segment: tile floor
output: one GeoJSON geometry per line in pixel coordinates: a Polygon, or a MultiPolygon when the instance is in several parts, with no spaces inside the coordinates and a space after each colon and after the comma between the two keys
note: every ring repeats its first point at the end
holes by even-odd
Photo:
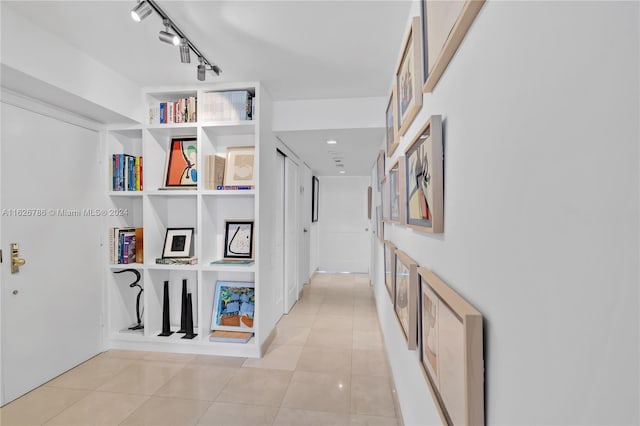
{"type": "Polygon", "coordinates": [[[316,275],[290,313],[280,320],[276,337],[264,358],[258,359],[111,350],[97,356],[0,409],[0,424],[5,425],[222,425],[378,425],[393,426],[401,424],[396,412],[385,352],[375,310],[375,303],[366,275],[316,275]]]}

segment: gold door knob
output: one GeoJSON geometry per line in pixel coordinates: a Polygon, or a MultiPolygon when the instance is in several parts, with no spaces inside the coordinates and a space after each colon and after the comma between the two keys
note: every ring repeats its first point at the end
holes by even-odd
{"type": "Polygon", "coordinates": [[[26,261],[23,259],[19,257],[19,247],[17,243],[12,243],[11,246],[11,255],[12,253],[11,262],[11,273],[18,273],[21,266],[25,265],[26,261]]]}
{"type": "Polygon", "coordinates": [[[24,259],[15,257],[13,258],[12,259],[12,264],[13,266],[17,266],[19,267],[25,265],[26,261],[24,259]]]}

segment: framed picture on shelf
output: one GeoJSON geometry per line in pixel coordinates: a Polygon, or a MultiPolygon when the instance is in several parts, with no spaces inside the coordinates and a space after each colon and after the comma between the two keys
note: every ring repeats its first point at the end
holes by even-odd
{"type": "Polygon", "coordinates": [[[394,163],[389,172],[389,196],[390,214],[389,221],[396,223],[404,223],[404,203],[403,199],[404,185],[404,159],[400,158],[394,163]]]}
{"type": "Polygon", "coordinates": [[[184,258],[193,256],[193,240],[194,228],[168,228],[166,232],[163,251],[162,258],[184,258]]]}
{"type": "Polygon", "coordinates": [[[385,152],[386,151],[382,150],[378,153],[376,166],[377,174],[377,182],[378,190],[380,190],[381,189],[382,181],[385,175],[385,152]]]}
{"type": "Polygon", "coordinates": [[[386,110],[386,154],[389,158],[393,154],[399,143],[397,121],[397,100],[396,102],[397,90],[395,85],[394,85],[386,110]]]}
{"type": "Polygon", "coordinates": [[[254,328],[255,294],[254,282],[217,281],[214,296],[211,325],[211,330],[241,331],[248,332],[252,332],[254,328]]]}
{"type": "Polygon", "coordinates": [[[223,258],[227,260],[245,259],[248,260],[253,259],[254,236],[253,232],[254,222],[253,220],[225,220],[225,239],[224,254],[223,258]]]}
{"type": "Polygon", "coordinates": [[[318,222],[319,214],[319,180],[316,176],[312,176],[312,222],[318,222]]]}
{"type": "Polygon", "coordinates": [[[444,193],[442,127],[441,116],[431,116],[405,152],[406,190],[406,202],[405,213],[407,226],[423,231],[441,234],[444,230],[444,213],[443,209],[444,199],[444,193]]]}
{"type": "Polygon", "coordinates": [[[485,0],[471,0],[439,1],[421,0],[421,17],[423,70],[423,92],[430,92],[434,89],[463,40],[470,27],[484,4],[485,0]]]}
{"type": "Polygon", "coordinates": [[[401,60],[396,69],[397,103],[397,116],[399,131],[399,135],[404,135],[422,106],[422,40],[419,16],[412,19],[412,25],[405,41],[403,47],[401,60]]]}
{"type": "Polygon", "coordinates": [[[398,248],[391,242],[386,240],[384,242],[384,267],[385,285],[392,303],[394,303],[395,291],[394,281],[395,275],[396,249],[398,248]]]}
{"type": "Polygon", "coordinates": [[[443,424],[484,424],[483,357],[483,340],[482,315],[465,300],[438,277],[426,268],[418,267],[419,307],[418,321],[419,331],[419,350],[420,364],[441,416],[443,424]]]}
{"type": "Polygon", "coordinates": [[[167,155],[167,160],[165,170],[164,187],[169,188],[179,188],[196,189],[198,180],[197,163],[197,139],[194,137],[175,137],[171,139],[167,155]]]}
{"type": "Polygon", "coordinates": [[[397,248],[396,253],[394,286],[395,284],[394,305],[394,310],[407,344],[408,349],[412,350],[416,349],[417,341],[417,306],[418,302],[417,283],[417,264],[405,253],[397,248]]]}
{"type": "Polygon", "coordinates": [[[224,185],[229,186],[254,187],[254,176],[255,147],[251,146],[245,146],[241,147],[227,147],[227,158],[224,171],[224,185]]]}

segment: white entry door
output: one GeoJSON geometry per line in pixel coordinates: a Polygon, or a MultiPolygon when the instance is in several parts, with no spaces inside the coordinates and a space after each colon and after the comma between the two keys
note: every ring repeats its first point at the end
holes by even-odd
{"type": "Polygon", "coordinates": [[[298,269],[299,267],[298,256],[299,252],[298,247],[300,230],[298,225],[299,217],[298,211],[299,207],[299,194],[298,165],[288,157],[285,157],[285,182],[284,217],[284,265],[285,271],[284,275],[285,289],[285,313],[288,313],[298,299],[300,290],[298,269]]]}
{"type": "Polygon", "coordinates": [[[2,102],[0,171],[1,187],[0,209],[2,213],[0,225],[3,258],[0,288],[0,306],[2,310],[0,375],[2,386],[0,405],[7,403],[100,352],[101,347],[102,275],[100,237],[104,225],[102,218],[83,215],[82,209],[100,209],[100,192],[107,184],[101,185],[100,171],[103,166],[98,165],[100,138],[97,132],[2,102]],[[27,261],[18,273],[11,273],[11,243],[19,244],[19,257],[27,261]]]}

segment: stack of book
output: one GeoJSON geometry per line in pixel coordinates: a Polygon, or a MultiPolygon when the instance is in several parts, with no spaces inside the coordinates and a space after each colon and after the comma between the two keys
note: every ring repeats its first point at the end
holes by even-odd
{"type": "Polygon", "coordinates": [[[253,337],[253,333],[249,332],[229,331],[216,330],[211,333],[209,337],[209,341],[216,342],[239,343],[245,343],[249,341],[253,337]]]}
{"type": "Polygon", "coordinates": [[[223,157],[215,155],[207,155],[204,162],[205,168],[205,189],[215,189],[219,186],[222,186],[224,183],[224,178],[226,159],[223,157]]]}
{"type": "Polygon", "coordinates": [[[254,98],[250,92],[246,90],[238,90],[236,91],[225,91],[204,93],[202,101],[203,103],[203,121],[235,121],[252,120],[254,113],[254,98]]]}
{"type": "Polygon", "coordinates": [[[136,157],[128,154],[112,154],[112,191],[141,191],[143,188],[143,162],[141,156],[136,157]]]}
{"type": "Polygon", "coordinates": [[[121,264],[144,263],[143,252],[143,228],[111,228],[109,236],[110,248],[110,264],[121,264]]]}
{"type": "Polygon", "coordinates": [[[197,120],[197,99],[194,95],[190,97],[182,98],[177,101],[161,102],[149,106],[149,124],[168,124],[191,123],[195,123],[197,120]]]}
{"type": "Polygon", "coordinates": [[[169,258],[156,258],[156,264],[165,265],[197,265],[197,257],[193,256],[191,257],[169,258]]]}

